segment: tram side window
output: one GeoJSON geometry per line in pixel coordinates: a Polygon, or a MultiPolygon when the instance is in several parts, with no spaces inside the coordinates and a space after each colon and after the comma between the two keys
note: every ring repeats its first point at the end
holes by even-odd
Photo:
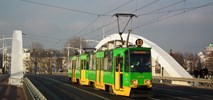
{"type": "Polygon", "coordinates": [[[130,71],[129,58],[129,52],[127,51],[125,51],[125,66],[124,70],[125,72],[129,72],[130,71]]]}
{"type": "Polygon", "coordinates": [[[81,60],[80,64],[81,62],[80,69],[84,69],[83,65],[84,67],[84,60],[81,60]]]}
{"type": "Polygon", "coordinates": [[[96,58],[96,67],[95,65],[96,70],[100,70],[97,68],[99,68],[100,62],[100,58],[96,58]]]}
{"type": "Polygon", "coordinates": [[[71,65],[74,70],[76,67],[76,62],[77,61],[73,60],[71,65]]]}
{"type": "Polygon", "coordinates": [[[93,64],[93,66],[92,70],[96,70],[96,58],[94,54],[92,62],[93,61],[92,66],[93,64]]]}
{"type": "Polygon", "coordinates": [[[105,57],[104,60],[104,69],[106,72],[107,69],[108,57],[105,57]]]}
{"type": "Polygon", "coordinates": [[[88,69],[87,65],[87,61],[85,60],[81,60],[81,69],[86,69],[87,70],[88,69]]]}
{"type": "Polygon", "coordinates": [[[108,71],[112,71],[112,53],[114,53],[110,50],[111,51],[106,51],[105,54],[105,60],[104,61],[105,65],[105,69],[104,70],[108,71]]]}
{"type": "Polygon", "coordinates": [[[119,62],[117,56],[115,59],[115,68],[117,72],[118,70],[119,62]]]}
{"type": "Polygon", "coordinates": [[[112,59],[109,58],[108,60],[108,64],[107,69],[108,71],[112,71],[112,59]]]}
{"type": "Polygon", "coordinates": [[[77,58],[76,63],[76,69],[80,70],[78,69],[80,69],[80,66],[79,63],[80,65],[79,60],[80,62],[79,58],[77,58]]]}
{"type": "Polygon", "coordinates": [[[120,57],[119,59],[120,63],[119,61],[120,65],[120,70],[122,73],[123,69],[123,57],[120,57]]]}
{"type": "Polygon", "coordinates": [[[118,70],[122,71],[123,61],[123,57],[118,57],[120,56],[116,57],[116,71],[118,71],[118,70]],[[119,67],[120,67],[120,68],[119,69],[119,67]]]}
{"type": "Polygon", "coordinates": [[[104,58],[100,58],[100,66],[101,70],[104,70],[104,58]]]}
{"type": "Polygon", "coordinates": [[[92,60],[93,55],[90,55],[89,60],[89,70],[92,70],[93,66],[93,58],[92,60]]]}

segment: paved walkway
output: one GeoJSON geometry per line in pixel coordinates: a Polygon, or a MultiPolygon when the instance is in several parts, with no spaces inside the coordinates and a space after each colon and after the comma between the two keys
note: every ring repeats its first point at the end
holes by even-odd
{"type": "Polygon", "coordinates": [[[23,89],[22,87],[15,86],[8,84],[9,80],[9,79],[7,76],[5,79],[5,74],[1,74],[3,75],[0,75],[0,100],[26,100],[23,89]]]}

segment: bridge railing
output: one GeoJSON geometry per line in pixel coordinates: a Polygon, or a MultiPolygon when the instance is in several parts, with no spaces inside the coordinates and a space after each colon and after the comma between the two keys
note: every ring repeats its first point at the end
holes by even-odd
{"type": "Polygon", "coordinates": [[[47,100],[39,90],[33,85],[29,79],[25,77],[23,80],[23,87],[26,94],[28,100],[47,100]]]}
{"type": "Polygon", "coordinates": [[[186,83],[191,86],[197,87],[212,88],[213,88],[213,79],[206,79],[192,78],[185,78],[171,77],[167,77],[153,76],[152,82],[155,83],[170,84],[176,83],[176,85],[179,81],[181,85],[181,82],[184,83],[182,82],[186,83]]]}

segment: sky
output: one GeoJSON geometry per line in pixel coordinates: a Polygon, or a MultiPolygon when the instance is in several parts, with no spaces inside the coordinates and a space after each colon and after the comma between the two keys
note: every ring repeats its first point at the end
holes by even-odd
{"type": "MultiPolygon", "coordinates": [[[[99,41],[103,39],[103,37],[118,32],[117,26],[116,17],[111,17],[116,13],[132,13],[138,16],[132,19],[125,31],[132,29],[132,34],[136,34],[144,37],[155,43],[167,52],[171,49],[174,51],[179,52],[197,53],[203,50],[208,44],[213,42],[213,0],[0,0],[0,36],[11,37],[14,30],[21,30],[28,35],[23,36],[24,47],[29,47],[34,42],[41,43],[45,49],[57,49],[62,50],[68,39],[74,36],[79,36],[86,39],[99,41]]],[[[120,21],[122,22],[121,29],[124,27],[127,18],[121,18],[120,21]]],[[[11,45],[11,43],[8,39],[7,45],[11,45]]]]}

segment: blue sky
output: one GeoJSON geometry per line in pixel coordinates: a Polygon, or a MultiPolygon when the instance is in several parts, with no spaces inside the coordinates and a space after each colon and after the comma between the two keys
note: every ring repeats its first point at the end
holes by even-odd
{"type": "MultiPolygon", "coordinates": [[[[199,7],[206,4],[213,2],[212,0],[0,0],[0,35],[4,34],[8,37],[11,37],[14,30],[20,29],[27,34],[24,38],[24,46],[27,47],[33,42],[38,42],[44,45],[45,48],[62,49],[66,41],[73,36],[80,36],[86,38],[86,39],[101,40],[103,36],[103,27],[104,25],[105,35],[109,35],[117,32],[117,22],[113,22],[117,19],[111,15],[122,12],[123,13],[128,13],[132,12],[137,15],[143,15],[134,18],[127,28],[128,29],[140,26],[140,27],[133,29],[133,34],[140,35],[152,41],[157,44],[166,51],[173,49],[173,51],[196,53],[204,49],[209,43],[213,42],[213,7],[211,3],[211,5],[190,11],[189,12],[187,8],[199,7]],[[97,14],[95,15],[72,11],[77,10],[97,14]],[[110,11],[112,11],[104,16],[97,16],[102,15],[110,11]],[[169,17],[177,14],[181,14],[173,17],[169,17]],[[155,14],[146,14],[151,12],[155,14]],[[108,25],[111,21],[113,24],[108,25]],[[94,23],[90,24],[94,19],[94,23]],[[47,4],[45,6],[40,4],[47,4]],[[149,6],[145,6],[149,4],[149,6]],[[51,5],[53,6],[46,6],[51,5]]],[[[126,19],[121,19],[122,21],[126,22],[126,19]]]]}

